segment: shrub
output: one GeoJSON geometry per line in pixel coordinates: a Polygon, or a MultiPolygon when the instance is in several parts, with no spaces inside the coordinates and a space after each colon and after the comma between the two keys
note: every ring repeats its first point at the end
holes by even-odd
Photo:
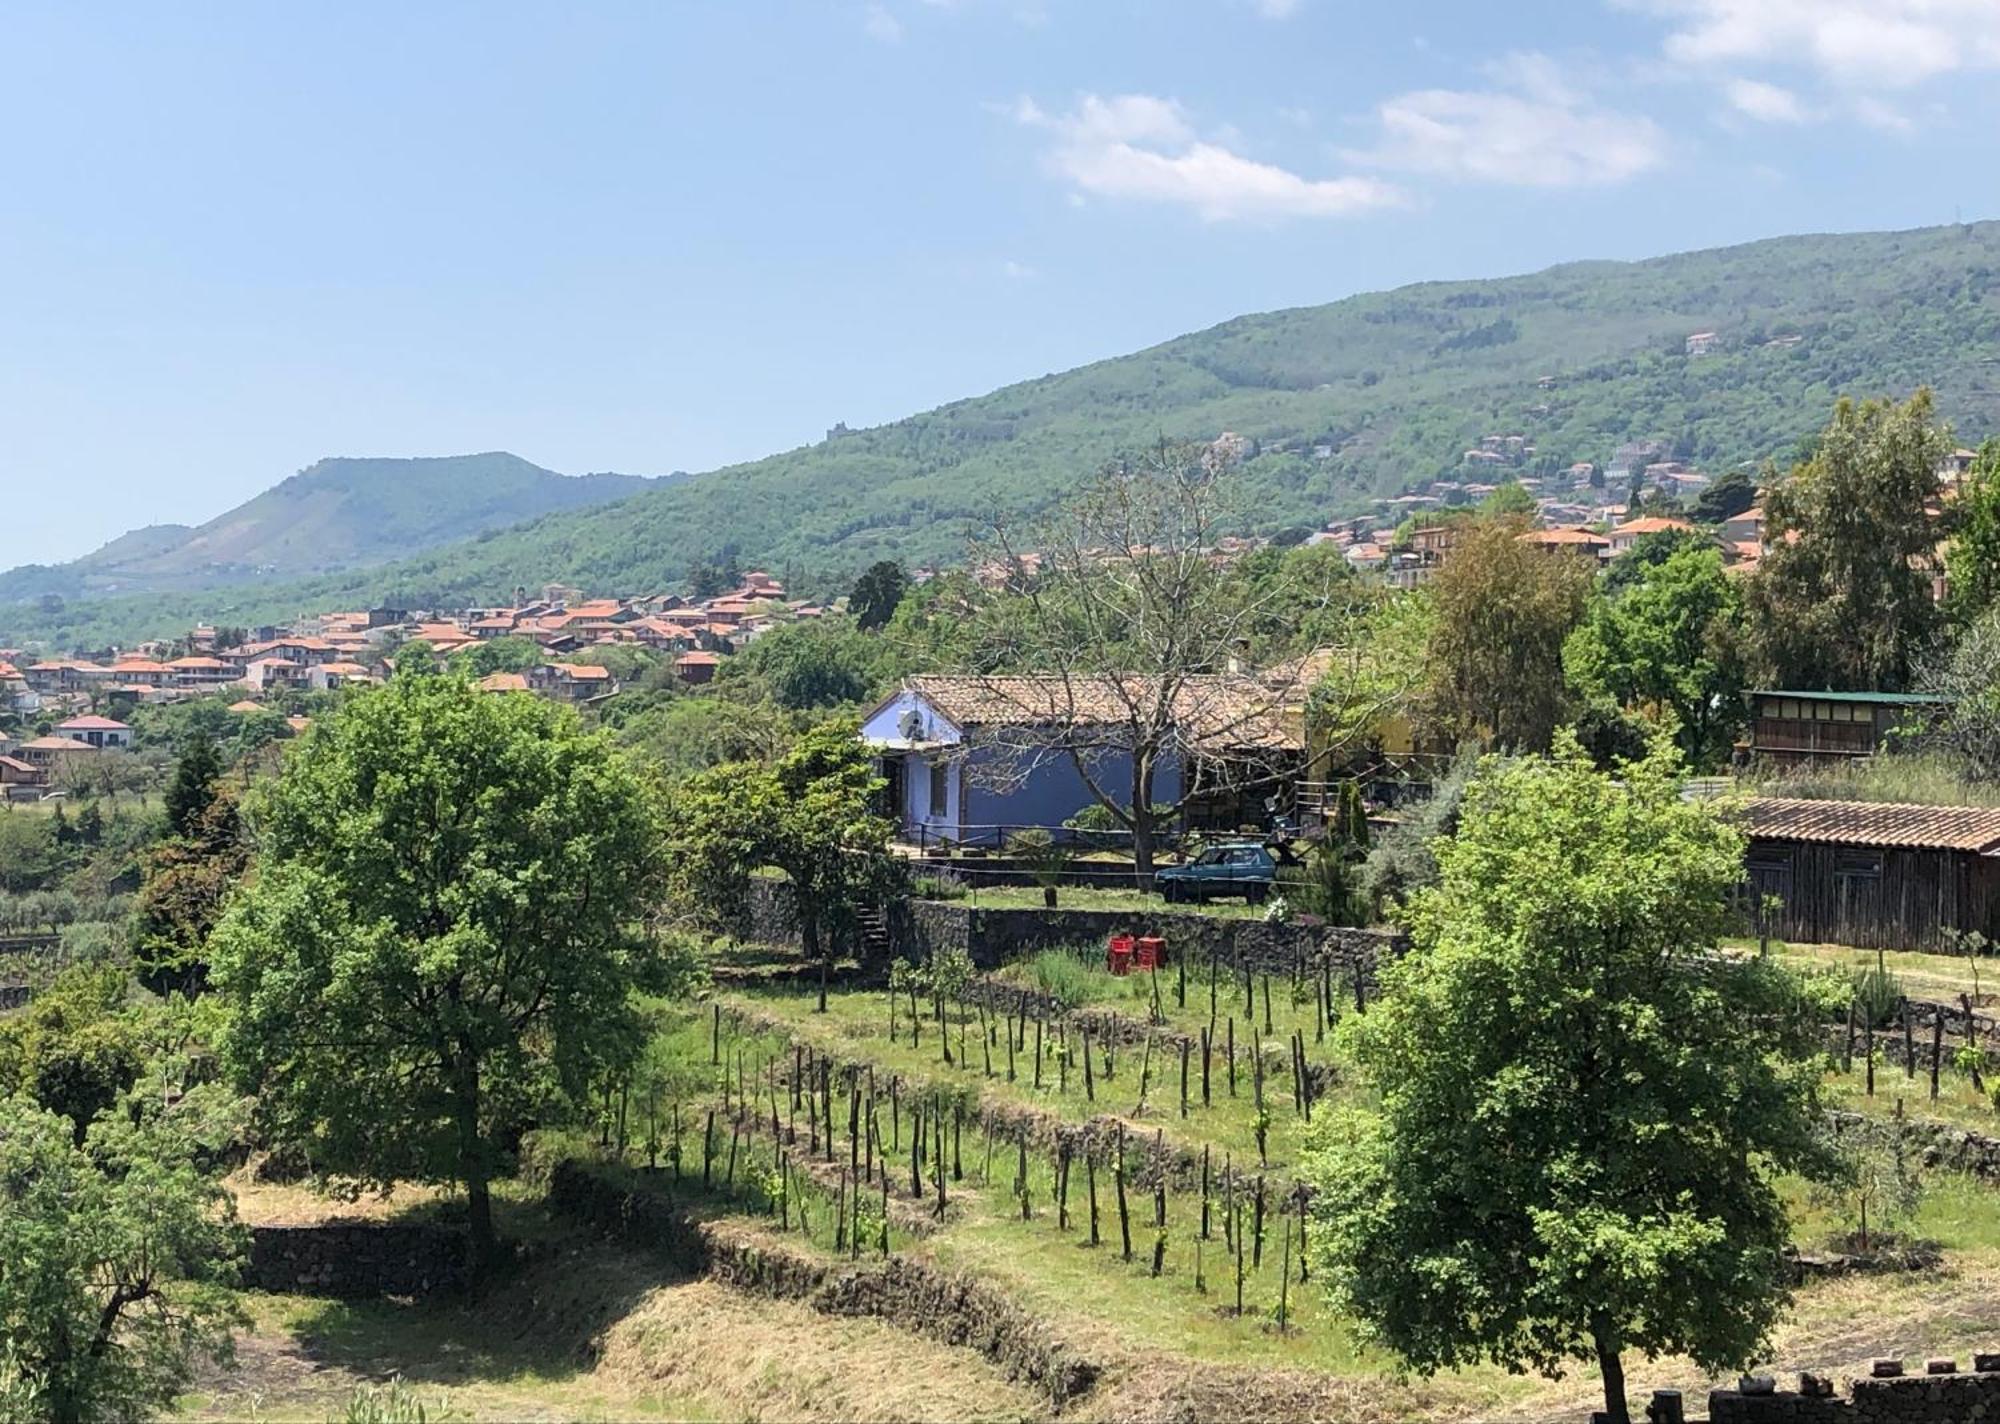
{"type": "Polygon", "coordinates": [[[395,1375],[385,1385],[362,1385],[357,1387],[335,1424],[441,1424],[456,1415],[440,1401],[427,1407],[400,1375],[395,1375]]]}
{"type": "Polygon", "coordinates": [[[1431,796],[1406,809],[1398,823],[1379,837],[1362,867],[1358,890],[1378,912],[1390,902],[1404,901],[1412,891],[1434,883],[1438,874],[1431,842],[1456,831],[1460,804],[1477,768],[1479,759],[1469,751],[1461,753],[1434,786],[1431,796]]]}
{"type": "Polygon", "coordinates": [[[956,900],[965,898],[969,892],[968,884],[963,877],[948,870],[940,870],[933,873],[915,875],[911,883],[911,893],[914,898],[937,900],[956,900]]]}
{"type": "Polygon", "coordinates": [[[1334,925],[1353,925],[1365,922],[1368,917],[1366,901],[1359,893],[1357,871],[1337,845],[1323,844],[1309,851],[1300,865],[1279,867],[1277,883],[1288,910],[1312,915],[1334,925]]]}
{"type": "Polygon", "coordinates": [[[1041,950],[1029,963],[1029,973],[1034,985],[1064,1010],[1071,1010],[1081,1006],[1099,987],[1100,973],[1094,968],[1096,949],[1092,946],[1041,950]]]}
{"type": "Polygon", "coordinates": [[[1852,975],[1852,995],[1858,1023],[1880,1027],[1891,1023],[1896,1017],[1905,994],[1904,987],[1898,977],[1879,965],[1855,971],[1852,975]]]}

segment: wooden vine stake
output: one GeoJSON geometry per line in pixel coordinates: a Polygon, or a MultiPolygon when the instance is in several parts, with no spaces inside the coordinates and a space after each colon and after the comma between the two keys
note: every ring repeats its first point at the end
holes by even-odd
{"type": "Polygon", "coordinates": [[[1942,1005],[1934,1006],[1929,1080],[1930,1098],[1935,1102],[1938,1098],[1943,1045],[1944,1017],[1942,1005]]]}
{"type": "Polygon", "coordinates": [[[1017,1188],[1020,1200],[1021,1218],[1025,1223],[1031,1219],[1031,1202],[1029,1186],[1028,1159],[1028,1129],[1024,1122],[1020,1130],[1017,1172],[1017,1188]]]}
{"type": "Polygon", "coordinates": [[[1167,1225],[1166,1170],[1163,1147],[1163,1130],[1157,1134],[1154,1152],[1154,1218],[1155,1233],[1151,1274],[1156,1278],[1162,1275],[1167,1237],[1167,1225]]]}
{"type": "Polygon", "coordinates": [[[1132,1258],[1131,1236],[1126,1186],[1125,1126],[1120,1122],[1117,1132],[1114,1174],[1121,1233],[1121,1258],[1129,1263],[1132,1258]]]}
{"type": "Polygon", "coordinates": [[[1967,1059],[1975,1092],[1985,1093],[1980,1061],[1983,1056],[1978,1045],[1971,1001],[1969,995],[1961,993],[1960,999],[1966,1021],[1965,1034],[1968,1051],[1967,1059]]]}
{"type": "Polygon", "coordinates": [[[1290,1275],[1292,1231],[1291,1217],[1287,1213],[1284,1222],[1280,1294],[1277,1321],[1279,1333],[1284,1335],[1288,1326],[1288,1294],[1290,1275]]]}
{"type": "Polygon", "coordinates": [[[1226,1046],[1229,1095],[1233,1098],[1237,1095],[1237,1085],[1234,1022],[1233,1016],[1227,1020],[1227,1039],[1226,1046]]]}

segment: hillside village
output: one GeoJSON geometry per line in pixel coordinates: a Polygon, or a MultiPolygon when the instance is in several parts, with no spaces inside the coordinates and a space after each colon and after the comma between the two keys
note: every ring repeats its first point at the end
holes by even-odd
{"type": "Polygon", "coordinates": [[[1569,5],[854,0],[828,5],[410,6],[22,6],[7,12],[0,501],[0,1424],[2000,1424],[2000,218],[1989,212],[2000,115],[2000,0],[1595,0],[1569,5]]]}

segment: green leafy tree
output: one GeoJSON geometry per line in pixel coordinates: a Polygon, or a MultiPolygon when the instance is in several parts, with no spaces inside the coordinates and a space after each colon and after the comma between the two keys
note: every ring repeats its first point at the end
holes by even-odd
{"type": "Polygon", "coordinates": [[[232,1327],[246,1323],[233,1292],[244,1237],[213,1165],[236,1115],[212,1085],[203,1085],[165,1105],[164,1094],[148,1088],[96,1119],[79,1145],[69,1120],[20,1095],[0,1099],[0,1327],[17,1415],[74,1424],[96,1420],[157,1417],[189,1383],[196,1358],[230,1359],[232,1327]]]}
{"type": "Polygon", "coordinates": [[[884,648],[880,639],[863,633],[848,619],[831,617],[779,625],[753,639],[741,652],[725,661],[718,682],[724,690],[742,683],[759,684],[778,705],[792,711],[820,710],[863,701],[876,694],[885,680],[884,648]]]}
{"type": "Polygon", "coordinates": [[[886,626],[895,613],[911,583],[901,564],[893,560],[882,560],[870,566],[857,580],[849,596],[848,611],[862,631],[876,631],[886,626]]]}
{"type": "Polygon", "coordinates": [[[1585,613],[1595,569],[1584,557],[1549,553],[1519,539],[1525,524],[1513,519],[1481,519],[1464,527],[1449,559],[1428,583],[1433,614],[1427,651],[1430,678],[1418,698],[1419,724],[1435,739],[1453,744],[1472,739],[1511,749],[1544,750],[1563,719],[1566,701],[1561,671],[1563,643],[1585,613]]]}
{"type": "Polygon", "coordinates": [[[215,794],[215,787],[222,773],[222,763],[215,741],[206,731],[196,728],[182,745],[164,800],[169,835],[184,836],[205,813],[215,794]]]}
{"type": "Polygon", "coordinates": [[[1488,515],[1511,516],[1532,516],[1537,508],[1534,496],[1516,480],[1511,479],[1499,485],[1480,502],[1479,512],[1488,515]]]}
{"type": "Polygon", "coordinates": [[[1412,952],[1384,969],[1384,996],[1341,1031],[1379,1111],[1352,1110],[1325,1125],[1307,1169],[1315,1185],[1313,1247],[1336,1304],[1421,1373],[1485,1361],[1557,1374],[1568,1360],[1594,1360],[1602,1372],[1608,1417],[1625,1424],[1624,1356],[1683,1353],[1713,1372],[1756,1357],[1787,1295],[1788,1220],[1775,1178],[1794,1169],[1816,1177],[1828,1168],[1817,1138],[1816,1024],[1800,1011],[1798,984],[1768,961],[1722,961],[1712,951],[1734,922],[1744,838],[1711,804],[1683,800],[1670,751],[1604,775],[1565,734],[1552,757],[1490,766],[1468,791],[1458,832],[1437,847],[1441,881],[1411,898],[1412,952]]]}
{"type": "Polygon", "coordinates": [[[138,898],[136,947],[143,980],[156,992],[196,993],[207,983],[206,944],[228,901],[248,867],[249,853],[234,794],[219,787],[185,829],[150,848],[143,857],[144,875],[138,898]]]}
{"type": "Polygon", "coordinates": [[[1602,591],[1609,596],[1622,594],[1642,581],[1648,571],[1684,549],[1693,548],[1709,549],[1715,547],[1710,539],[1692,530],[1668,528],[1638,536],[1628,549],[1610,562],[1600,581],[1602,591]]]}
{"type": "Polygon", "coordinates": [[[658,826],[651,795],[601,734],[585,734],[572,713],[536,699],[487,697],[458,679],[408,677],[355,697],[303,742],[259,807],[259,873],[210,938],[212,978],[232,1010],[221,1048],[242,1083],[256,1090],[273,1139],[304,1146],[317,1165],[358,1182],[447,1181],[464,1185],[475,1250],[483,1266],[496,1254],[489,1188],[520,1128],[572,1104],[591,1082],[630,1059],[638,1040],[632,993],[658,963],[641,923],[654,904],[660,864],[658,826]]]}
{"type": "Polygon", "coordinates": [[[1942,716],[1922,734],[1923,742],[1946,748],[1954,754],[1957,768],[1970,780],[1983,782],[2000,779],[2000,605],[1984,610],[1965,627],[1956,640],[1932,646],[1919,661],[1914,682],[1917,690],[1939,697],[1945,705],[1942,716]]]}
{"type": "Polygon", "coordinates": [[[1981,447],[1971,467],[1961,482],[1955,504],[1958,526],[1947,557],[1950,610],[1956,618],[1967,622],[1992,607],[2000,597],[2000,439],[1988,439],[1981,447]]]}
{"type": "Polygon", "coordinates": [[[1875,691],[1901,691],[1938,622],[1931,573],[1941,532],[1929,510],[1939,494],[1937,467],[1950,446],[1948,433],[1934,422],[1930,392],[1922,389],[1906,403],[1840,401],[1812,456],[1781,481],[1768,481],[1765,499],[1767,552],[1747,587],[1754,668],[1765,686],[1875,691]]]}
{"type": "Polygon", "coordinates": [[[729,762],[773,760],[793,736],[792,720],[784,711],[761,700],[747,702],[710,696],[671,696],[628,711],[606,708],[604,718],[615,725],[618,742],[649,761],[669,783],[729,762]]]}
{"type": "Polygon", "coordinates": [[[0,1095],[22,1095],[70,1122],[76,1143],[81,1144],[92,1122],[132,1087],[142,1069],[141,1036],[128,1004],[129,979],[116,967],[66,969],[19,1013],[0,1020],[0,1095]]]}
{"type": "Polygon", "coordinates": [[[1744,716],[1741,661],[1742,607],[1739,586],[1722,568],[1719,552],[1692,544],[1643,569],[1636,584],[1617,597],[1599,600],[1564,646],[1564,665],[1571,682],[1589,699],[1606,701],[1622,709],[1657,708],[1670,716],[1681,752],[1691,766],[1705,770],[1724,763],[1744,716]]]}
{"type": "Polygon", "coordinates": [[[825,1011],[827,973],[832,960],[855,939],[861,914],[901,886],[903,864],[887,850],[894,825],[875,810],[884,784],[851,722],[830,722],[810,731],[772,765],[732,763],[693,777],[675,793],[669,808],[668,858],[674,869],[677,899],[692,919],[725,926],[742,913],[751,874],[765,866],[782,871],[791,884],[793,909],[805,955],[821,968],[819,1008],[825,1011]]]}
{"type": "Polygon", "coordinates": [[[1755,504],[1758,493],[1756,482],[1748,472],[1740,469],[1729,471],[1702,488],[1695,498],[1692,509],[1693,518],[1704,524],[1717,525],[1746,512],[1755,504]]]}
{"type": "Polygon", "coordinates": [[[530,638],[506,636],[477,642],[453,655],[449,662],[452,669],[477,679],[498,672],[523,672],[548,660],[548,653],[530,638]]]}

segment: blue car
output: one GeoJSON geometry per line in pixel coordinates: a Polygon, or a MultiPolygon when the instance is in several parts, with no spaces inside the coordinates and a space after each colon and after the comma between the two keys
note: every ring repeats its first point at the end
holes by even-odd
{"type": "Polygon", "coordinates": [[[1249,904],[1261,904],[1270,896],[1278,861],[1262,843],[1223,843],[1205,848],[1186,864],[1159,869],[1155,877],[1155,887],[1168,903],[1199,903],[1215,897],[1242,896],[1249,904]]]}

